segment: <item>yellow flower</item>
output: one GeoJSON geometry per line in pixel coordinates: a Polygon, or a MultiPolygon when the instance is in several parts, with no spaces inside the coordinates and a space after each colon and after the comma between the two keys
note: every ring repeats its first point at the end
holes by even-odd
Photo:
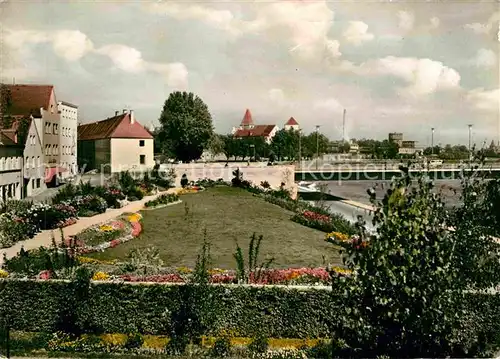
{"type": "Polygon", "coordinates": [[[192,272],[193,270],[187,267],[181,267],[177,268],[177,271],[182,274],[187,274],[192,272]]]}
{"type": "Polygon", "coordinates": [[[325,239],[328,240],[329,238],[333,238],[337,240],[342,242],[346,242],[350,241],[350,237],[348,235],[338,232],[332,232],[327,234],[326,233],[325,239]]]}
{"type": "Polygon", "coordinates": [[[4,270],[0,269],[0,278],[7,278],[8,276],[8,272],[7,272],[4,270]]]}
{"type": "Polygon", "coordinates": [[[116,263],[116,261],[114,260],[100,260],[93,258],[81,256],[80,256],[76,259],[82,264],[95,264],[112,265],[116,263]]]}
{"type": "Polygon", "coordinates": [[[343,275],[348,275],[352,274],[352,270],[336,266],[331,269],[337,273],[343,275]]]}
{"type": "Polygon", "coordinates": [[[107,273],[101,272],[97,272],[93,275],[92,280],[97,281],[104,281],[109,279],[109,275],[107,273]]]}
{"type": "Polygon", "coordinates": [[[112,345],[119,346],[125,344],[126,340],[127,340],[127,336],[123,334],[104,334],[100,336],[103,342],[108,345],[112,345]]]}
{"type": "Polygon", "coordinates": [[[98,228],[100,228],[100,230],[104,232],[108,231],[112,231],[115,229],[110,225],[102,225],[98,228]]]}
{"type": "Polygon", "coordinates": [[[138,213],[134,213],[128,216],[128,218],[129,222],[134,223],[134,222],[138,222],[142,219],[142,215],[138,213]]]}

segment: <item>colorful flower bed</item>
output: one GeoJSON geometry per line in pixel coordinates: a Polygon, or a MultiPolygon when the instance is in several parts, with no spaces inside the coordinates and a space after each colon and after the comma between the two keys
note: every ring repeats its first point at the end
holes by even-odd
{"type": "Polygon", "coordinates": [[[353,247],[356,249],[363,249],[369,246],[369,241],[363,241],[358,235],[349,236],[345,234],[338,232],[332,232],[325,235],[325,240],[328,242],[344,248],[349,248],[353,247]]]}
{"type": "Polygon", "coordinates": [[[73,237],[66,239],[67,245],[71,245],[73,243],[77,248],[77,253],[87,253],[105,250],[108,248],[113,248],[120,244],[139,236],[142,231],[142,223],[141,225],[142,215],[139,213],[127,213],[117,218],[88,228],[73,237]]]}
{"type": "Polygon", "coordinates": [[[328,215],[309,210],[304,210],[297,213],[292,216],[291,220],[302,225],[328,233],[336,231],[340,232],[349,233],[354,233],[354,229],[353,225],[340,215],[332,214],[328,215]]]}
{"type": "Polygon", "coordinates": [[[145,207],[150,209],[155,208],[163,207],[171,203],[175,203],[179,201],[179,196],[176,194],[172,193],[170,194],[163,194],[159,196],[155,199],[149,201],[145,203],[145,207]]]}

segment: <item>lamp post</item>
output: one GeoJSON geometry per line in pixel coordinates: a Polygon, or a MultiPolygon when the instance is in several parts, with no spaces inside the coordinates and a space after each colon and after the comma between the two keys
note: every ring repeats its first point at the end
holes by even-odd
{"type": "Polygon", "coordinates": [[[469,156],[469,160],[470,160],[472,156],[471,155],[471,136],[472,124],[469,124],[468,127],[468,146],[469,156]]]}
{"type": "Polygon", "coordinates": [[[320,125],[316,125],[316,141],[317,149],[316,153],[317,157],[316,162],[316,170],[318,169],[319,153],[319,131],[320,125]]]}
{"type": "Polygon", "coordinates": [[[298,149],[298,160],[299,168],[301,168],[301,129],[299,129],[298,132],[299,139],[298,146],[299,146],[298,149]]]}
{"type": "Polygon", "coordinates": [[[434,152],[434,135],[435,129],[433,126],[431,129],[432,134],[431,132],[431,156],[433,156],[434,152]]]}

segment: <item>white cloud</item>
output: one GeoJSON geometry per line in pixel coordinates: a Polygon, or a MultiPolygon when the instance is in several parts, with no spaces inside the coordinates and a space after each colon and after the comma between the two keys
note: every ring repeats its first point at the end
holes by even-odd
{"type": "Polygon", "coordinates": [[[439,27],[440,25],[440,19],[437,17],[432,17],[430,20],[430,25],[431,29],[435,29],[439,27]]]}
{"type": "Polygon", "coordinates": [[[359,45],[366,41],[370,41],[374,39],[374,35],[368,32],[368,25],[361,21],[350,21],[348,28],[344,31],[343,35],[347,42],[351,43],[355,45],[359,45]]]}
{"type": "Polygon", "coordinates": [[[96,54],[97,53],[108,56],[117,68],[127,72],[139,72],[145,70],[145,62],[143,61],[141,52],[134,48],[129,47],[124,45],[116,44],[109,44],[111,45],[106,45],[96,50],[96,54]]]}
{"type": "Polygon", "coordinates": [[[475,66],[480,67],[486,67],[486,68],[495,66],[497,63],[497,56],[495,52],[489,49],[482,48],[478,50],[476,57],[474,61],[475,66]]]}
{"type": "Polygon", "coordinates": [[[315,102],[313,106],[315,110],[323,111],[331,113],[332,112],[342,112],[344,108],[339,102],[337,99],[333,98],[328,98],[330,99],[320,100],[315,102]]]}
{"type": "Polygon", "coordinates": [[[416,96],[427,95],[441,90],[454,89],[460,88],[460,75],[456,70],[446,66],[440,62],[425,58],[423,59],[388,56],[384,58],[368,61],[358,66],[344,61],[341,70],[353,72],[363,76],[394,76],[405,81],[408,85],[404,90],[405,94],[416,96]]]}
{"type": "Polygon", "coordinates": [[[268,91],[268,93],[269,99],[275,104],[279,106],[283,106],[285,102],[285,96],[283,90],[278,88],[274,88],[268,91]]]}
{"type": "Polygon", "coordinates": [[[492,30],[495,31],[499,31],[499,27],[498,24],[500,21],[500,11],[499,11],[492,14],[486,23],[470,23],[465,25],[464,27],[473,31],[474,33],[479,34],[489,34],[492,30]]]}
{"type": "Polygon", "coordinates": [[[183,63],[174,63],[164,64],[152,63],[148,63],[146,67],[158,73],[163,76],[168,86],[174,88],[178,90],[183,90],[187,89],[188,85],[188,70],[183,63]]]}
{"type": "Polygon", "coordinates": [[[500,111],[500,88],[495,89],[491,90],[485,90],[482,88],[469,91],[466,98],[468,103],[472,105],[475,109],[486,111],[496,112],[500,111]]]}
{"type": "Polygon", "coordinates": [[[413,29],[415,22],[415,17],[412,11],[399,11],[397,14],[399,22],[399,28],[406,31],[410,31],[413,29]]]}
{"type": "Polygon", "coordinates": [[[176,3],[168,1],[157,4],[145,5],[148,10],[158,14],[162,14],[179,19],[197,19],[212,27],[224,30],[233,36],[239,36],[245,34],[260,34],[265,35],[272,41],[287,41],[290,47],[290,52],[304,60],[320,61],[324,58],[334,58],[340,56],[338,41],[329,38],[328,33],[334,18],[334,13],[328,6],[325,0],[304,2],[300,1],[272,2],[259,2],[256,11],[255,17],[251,20],[243,20],[234,16],[230,10],[220,10],[212,7],[189,3],[176,3]]]}
{"type": "Polygon", "coordinates": [[[52,37],[53,48],[55,53],[69,61],[75,61],[80,59],[87,53],[93,49],[93,45],[92,43],[85,34],[79,31],[63,30],[54,33],[52,37]]]}
{"type": "Polygon", "coordinates": [[[5,29],[5,32],[3,36],[3,40],[7,46],[16,49],[22,48],[27,45],[38,44],[48,42],[50,39],[46,33],[38,31],[22,30],[17,30],[5,29]]]}

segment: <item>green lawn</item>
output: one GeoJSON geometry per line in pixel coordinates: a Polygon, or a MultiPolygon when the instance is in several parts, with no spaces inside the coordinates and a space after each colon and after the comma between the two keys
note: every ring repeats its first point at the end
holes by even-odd
{"type": "Polygon", "coordinates": [[[174,267],[184,266],[193,267],[202,244],[204,229],[212,245],[211,250],[214,267],[233,269],[237,266],[233,257],[236,239],[247,257],[249,239],[253,232],[264,237],[261,247],[260,258],[273,257],[275,261],[273,267],[284,267],[321,266],[325,263],[340,264],[340,258],[332,246],[324,241],[324,233],[295,223],[290,220],[292,213],[259,198],[244,190],[227,187],[215,187],[199,193],[182,195],[183,203],[160,209],[143,212],[144,231],[139,238],[100,253],[94,253],[93,257],[103,259],[124,259],[133,248],[155,247],[159,249],[165,266],[174,267]]]}

